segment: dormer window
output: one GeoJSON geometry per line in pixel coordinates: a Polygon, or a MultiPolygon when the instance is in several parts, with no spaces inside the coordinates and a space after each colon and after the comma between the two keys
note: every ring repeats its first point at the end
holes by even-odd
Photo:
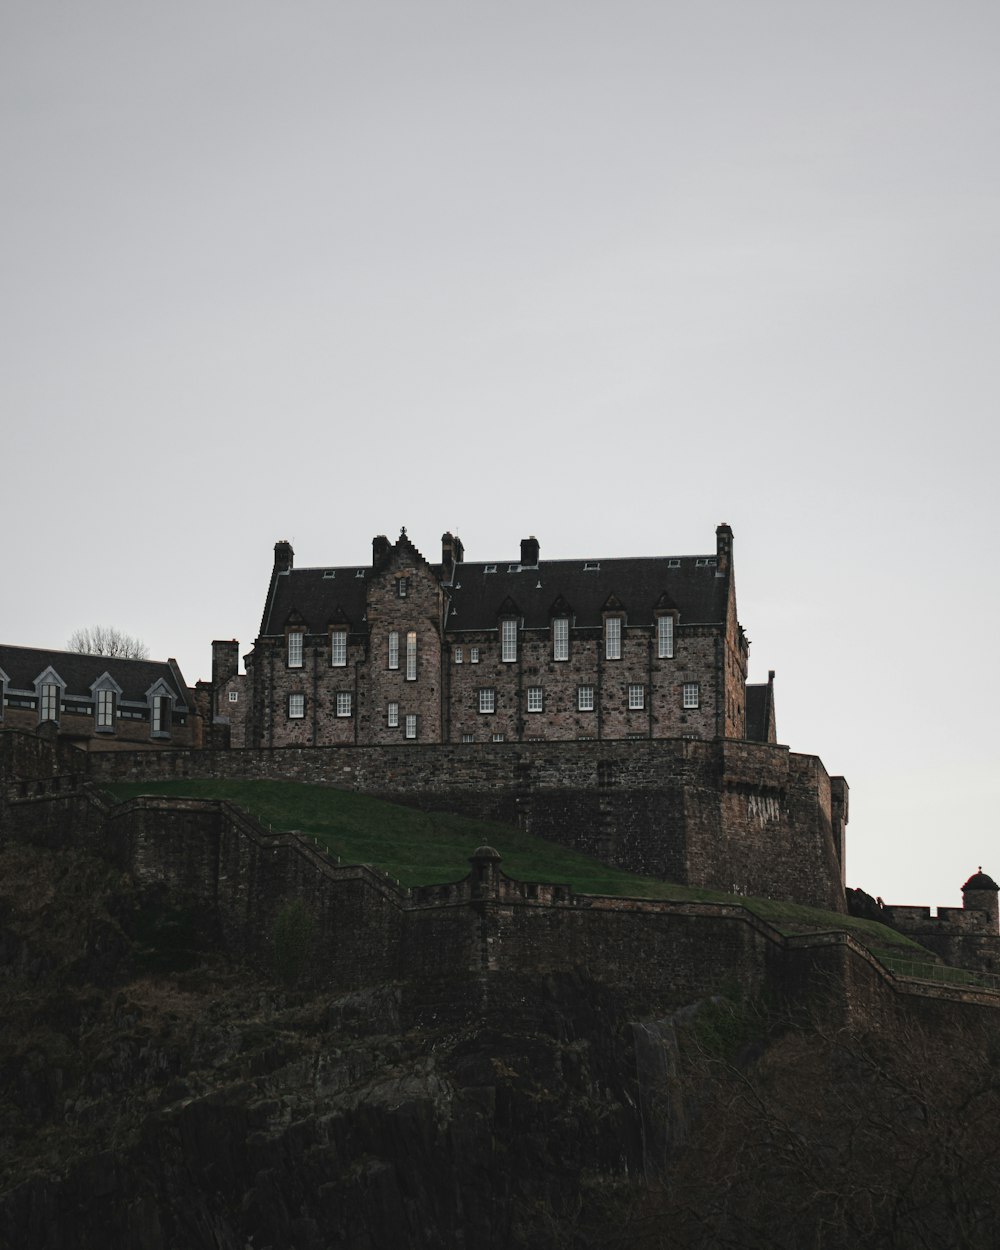
{"type": "Polygon", "coordinates": [[[89,689],[94,698],[94,729],[101,734],[114,734],[116,720],[118,720],[118,706],[122,688],[109,672],[103,672],[89,689]]]}
{"type": "Polygon", "coordinates": [[[95,726],[98,731],[111,732],[115,729],[116,711],[116,696],[114,690],[108,689],[100,689],[96,691],[95,719],[95,726]]]}
{"type": "Polygon", "coordinates": [[[303,640],[304,636],[301,630],[289,631],[287,638],[287,667],[292,668],[302,667],[304,662],[303,653],[303,640]]]}
{"type": "Polygon", "coordinates": [[[40,687],[39,710],[39,718],[42,722],[51,720],[58,722],[60,714],[60,687],[54,683],[45,683],[40,687]]]}
{"type": "Polygon", "coordinates": [[[172,717],[172,698],[165,694],[153,695],[152,703],[151,728],[153,735],[169,736],[172,717]]]}
{"type": "Polygon", "coordinates": [[[36,696],[36,703],[40,724],[49,721],[58,723],[63,709],[63,697],[66,684],[53,668],[49,667],[36,678],[33,683],[36,696]]]}

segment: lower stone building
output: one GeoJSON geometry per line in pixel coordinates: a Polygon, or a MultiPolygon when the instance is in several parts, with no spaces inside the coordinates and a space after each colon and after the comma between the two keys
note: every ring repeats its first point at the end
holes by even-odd
{"type": "Polygon", "coordinates": [[[201,721],[194,707],[192,695],[175,660],[159,661],[128,659],[0,644],[0,729],[17,729],[55,734],[89,750],[102,750],[201,746],[201,721]]]}

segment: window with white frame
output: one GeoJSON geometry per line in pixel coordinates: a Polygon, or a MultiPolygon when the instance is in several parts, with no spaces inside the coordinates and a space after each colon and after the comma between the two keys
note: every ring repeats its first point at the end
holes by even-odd
{"type": "Polygon", "coordinates": [[[543,710],[543,687],[529,687],[527,691],[527,711],[530,713],[541,713],[543,710]]]}
{"type": "Polygon", "coordinates": [[[415,631],[409,631],[406,636],[406,658],[405,681],[417,681],[417,635],[415,631]]]}
{"type": "Polygon", "coordinates": [[[474,664],[478,664],[480,660],[480,647],[470,647],[470,663],[474,664]]]}
{"type": "Polygon", "coordinates": [[[462,664],[464,659],[463,648],[460,646],[454,648],[454,660],[455,664],[462,664]]]}
{"type": "Polygon", "coordinates": [[[396,589],[398,598],[407,598],[409,578],[404,576],[396,579],[396,589]]]}
{"type": "Polygon", "coordinates": [[[644,699],[645,689],[644,685],[636,683],[629,683],[627,693],[629,710],[642,710],[644,707],[644,699]]]}
{"type": "Polygon", "coordinates": [[[492,741],[496,743],[497,742],[505,742],[505,736],[503,732],[497,732],[492,734],[492,741]]]}
{"type": "Polygon", "coordinates": [[[578,711],[593,711],[594,707],[594,687],[591,685],[582,685],[578,687],[577,698],[578,711]]]}
{"type": "Polygon", "coordinates": [[[481,688],[478,693],[479,712],[482,714],[490,714],[495,712],[495,688],[481,688]]]}
{"type": "Polygon", "coordinates": [[[340,667],[347,666],[347,650],[348,632],[346,628],[336,628],[331,631],[330,640],[330,660],[331,666],[340,667]]]}
{"type": "Polygon", "coordinates": [[[291,668],[303,667],[303,634],[300,630],[288,633],[287,642],[287,665],[291,668]]]}
{"type": "Polygon", "coordinates": [[[611,660],[617,660],[621,658],[621,618],[615,617],[608,617],[605,622],[605,658],[611,660]]]}
{"type": "Polygon", "coordinates": [[[684,709],[697,709],[700,705],[700,688],[699,683],[684,683],[682,689],[682,701],[684,709]]]}
{"type": "Polygon", "coordinates": [[[169,695],[161,695],[153,696],[152,703],[152,733],[157,734],[168,734],[171,726],[171,715],[172,701],[169,695]]]}
{"type": "Polygon", "coordinates": [[[297,693],[288,695],[288,718],[295,719],[303,718],[305,714],[305,694],[297,693]]]}
{"type": "Polygon", "coordinates": [[[352,694],[349,692],[340,692],[336,694],[336,717],[350,717],[352,713],[352,694]]]}
{"type": "Polygon", "coordinates": [[[569,618],[564,616],[553,618],[553,660],[558,661],[564,661],[569,659],[569,618]]]}
{"type": "Polygon", "coordinates": [[[505,663],[515,662],[517,658],[517,619],[508,618],[501,621],[501,661],[505,663]]]}
{"type": "Polygon", "coordinates": [[[115,725],[115,708],[116,698],[114,690],[101,689],[96,692],[96,729],[106,731],[113,730],[115,725]]]}
{"type": "Polygon", "coordinates": [[[461,738],[462,743],[473,743],[475,740],[475,736],[471,733],[462,733],[461,738]]]}
{"type": "Polygon", "coordinates": [[[238,703],[239,695],[238,691],[232,690],[228,692],[228,701],[231,703],[238,703]]]}
{"type": "Polygon", "coordinates": [[[417,739],[417,714],[407,714],[405,717],[405,738],[410,739],[417,739]]]}
{"type": "Polygon", "coordinates": [[[674,654],[674,618],[669,615],[658,617],[657,624],[658,658],[672,658],[674,654]]]}
{"type": "Polygon", "coordinates": [[[391,631],[388,635],[388,669],[395,670],[399,668],[399,633],[396,631],[391,631]]]}
{"type": "Polygon", "coordinates": [[[389,701],[387,708],[387,725],[391,728],[397,728],[399,725],[399,703],[396,701],[389,701]]]}

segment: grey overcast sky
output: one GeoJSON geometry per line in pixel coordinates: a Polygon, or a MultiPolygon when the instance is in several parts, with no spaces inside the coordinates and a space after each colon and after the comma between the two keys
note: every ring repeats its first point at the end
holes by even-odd
{"type": "Polygon", "coordinates": [[[959,886],[979,865],[1000,878],[998,747],[997,428],[1000,255],[1000,7],[995,0],[601,0],[119,1],[0,0],[0,250],[3,580],[0,638],[58,649],[76,627],[106,622],[143,636],[155,657],[176,656],[188,681],[209,676],[212,638],[255,639],[276,539],[292,540],[298,565],[368,563],[373,534],[407,532],[431,560],[445,528],[461,534],[469,559],[516,559],[521,536],[537,534],[543,557],[711,553],[719,521],[733,525],[740,616],[752,640],[751,679],[776,669],[779,739],[846,775],[851,786],[848,881],[895,902],[959,904],[959,886]]]}

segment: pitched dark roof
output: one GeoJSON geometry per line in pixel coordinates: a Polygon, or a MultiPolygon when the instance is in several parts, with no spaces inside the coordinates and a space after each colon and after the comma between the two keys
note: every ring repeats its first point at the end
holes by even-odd
{"type": "Polygon", "coordinates": [[[51,667],[66,684],[65,694],[91,697],[91,685],[107,671],[122,689],[124,699],[139,702],[146,700],[148,690],[161,679],[173,693],[179,707],[187,708],[189,691],[175,660],[162,661],[134,660],[0,644],[0,667],[8,676],[10,688],[32,691],[35,679],[51,667]]]}
{"type": "Polygon", "coordinates": [[[657,604],[671,602],[678,609],[681,624],[721,623],[725,618],[727,599],[727,579],[718,576],[714,557],[629,557],[597,560],[553,560],[522,568],[518,563],[462,563],[456,567],[447,622],[448,631],[481,630],[495,627],[505,599],[517,604],[526,628],[547,628],[556,603],[561,599],[569,606],[577,626],[600,625],[608,600],[617,601],[628,623],[650,625],[657,604]]]}
{"type": "Polygon", "coordinates": [[[329,625],[346,617],[354,630],[362,630],[366,609],[366,582],[373,574],[371,567],[352,566],[345,568],[302,568],[280,573],[275,577],[270,603],[266,606],[261,632],[265,635],[281,634],[295,613],[308,632],[322,633],[329,625]],[[358,578],[359,569],[364,576],[358,578]]]}
{"type": "MultiPolygon", "coordinates": [[[[724,622],[727,602],[727,579],[718,576],[714,556],[697,557],[642,557],[593,560],[555,560],[522,567],[518,562],[462,562],[455,567],[454,584],[445,588],[450,601],[446,627],[449,632],[494,629],[499,615],[515,606],[526,628],[546,628],[559,601],[574,615],[576,626],[600,626],[605,605],[612,596],[619,602],[629,623],[652,624],[655,607],[674,606],[682,624],[712,624],[724,622]]],[[[280,634],[291,619],[304,624],[309,632],[321,633],[343,612],[355,630],[364,629],[367,581],[378,573],[369,566],[294,569],[276,574],[260,628],[263,635],[280,634]]],[[[443,565],[430,565],[435,576],[443,577],[443,565]]]]}

